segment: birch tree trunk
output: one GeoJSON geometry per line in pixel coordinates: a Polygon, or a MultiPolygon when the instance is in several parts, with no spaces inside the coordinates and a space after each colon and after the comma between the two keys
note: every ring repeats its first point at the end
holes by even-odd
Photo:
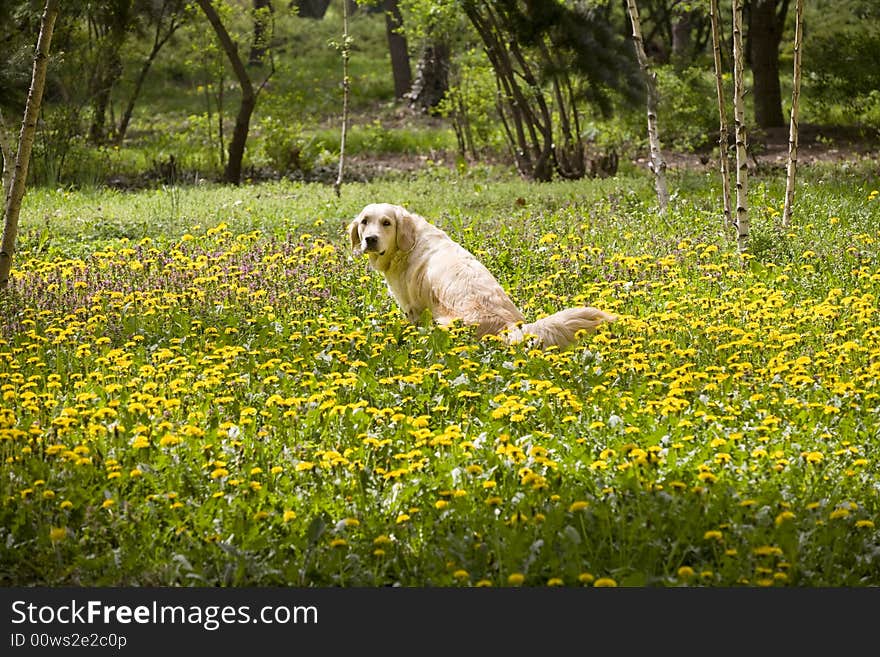
{"type": "Polygon", "coordinates": [[[742,21],[743,15],[742,0],[733,0],[732,4],[733,16],[733,49],[734,71],[734,116],[736,140],[736,224],[738,245],[740,252],[744,252],[748,249],[749,233],[749,228],[747,194],[748,186],[747,151],[747,138],[744,121],[745,110],[744,99],[744,81],[743,77],[744,63],[742,32],[742,21]]]}
{"type": "Polygon", "coordinates": [[[349,25],[349,8],[347,0],[343,5],[343,40],[341,45],[343,76],[343,93],[342,122],[340,141],[340,152],[337,177],[334,183],[334,190],[337,198],[341,196],[341,187],[343,183],[347,129],[349,118],[349,100],[350,90],[349,67],[350,48],[349,25]]]}
{"type": "Polygon", "coordinates": [[[790,120],[789,155],[787,170],[786,190],[782,222],[782,226],[788,226],[792,217],[797,161],[798,139],[798,113],[800,89],[803,22],[803,0],[796,0],[796,9],[792,95],[792,102],[790,120]]]}
{"type": "Polygon", "coordinates": [[[19,216],[26,185],[30,156],[35,136],[37,119],[42,99],[48,65],[50,47],[55,23],[59,10],[58,0],[46,0],[41,20],[40,30],[34,56],[31,82],[18,142],[18,149],[9,190],[5,200],[4,220],[2,240],[0,244],[0,289],[4,289],[8,285],[17,238],[19,216]]]}
{"type": "Polygon", "coordinates": [[[718,0],[711,0],[710,7],[710,14],[716,83],[716,88],[719,116],[719,138],[718,142],[720,171],[722,182],[723,217],[724,227],[733,226],[734,224],[731,207],[731,198],[728,147],[728,129],[723,84],[721,52],[721,40],[719,22],[719,11],[718,0]]]}
{"type": "Polygon", "coordinates": [[[662,155],[658,131],[657,118],[658,95],[656,81],[656,74],[651,69],[644,48],[638,10],[635,0],[627,0],[627,7],[632,26],[632,36],[638,61],[644,77],[647,91],[647,113],[648,135],[650,150],[650,166],[654,176],[657,195],[661,214],[665,214],[668,206],[669,196],[665,173],[667,165],[662,155]]]}

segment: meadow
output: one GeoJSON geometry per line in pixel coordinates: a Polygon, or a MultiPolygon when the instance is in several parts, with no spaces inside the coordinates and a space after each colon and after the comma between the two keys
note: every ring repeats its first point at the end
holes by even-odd
{"type": "Polygon", "coordinates": [[[632,171],[612,179],[530,185],[486,168],[461,172],[429,166],[419,174],[344,186],[339,200],[329,186],[286,181],[230,188],[206,184],[130,192],[34,188],[26,196],[13,283],[0,300],[0,582],[7,585],[586,586],[874,586],[880,584],[880,312],[880,181],[874,161],[802,168],[794,223],[781,230],[781,173],[775,170],[752,180],[752,249],[743,257],[719,218],[718,180],[713,172],[672,171],[672,211],[659,217],[647,174],[632,171]],[[342,228],[366,202],[398,202],[438,223],[482,260],[530,318],[574,304],[592,304],[621,317],[565,352],[475,338],[470,328],[407,325],[366,260],[352,256],[342,228]]]}

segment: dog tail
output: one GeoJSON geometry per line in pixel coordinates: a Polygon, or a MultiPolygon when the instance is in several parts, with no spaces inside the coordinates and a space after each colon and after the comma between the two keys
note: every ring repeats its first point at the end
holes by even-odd
{"type": "Polygon", "coordinates": [[[522,341],[526,336],[533,335],[539,339],[545,348],[554,345],[563,349],[575,342],[577,332],[581,330],[592,332],[601,324],[615,321],[617,317],[593,307],[574,307],[559,312],[531,323],[508,327],[506,340],[510,345],[522,341]]]}

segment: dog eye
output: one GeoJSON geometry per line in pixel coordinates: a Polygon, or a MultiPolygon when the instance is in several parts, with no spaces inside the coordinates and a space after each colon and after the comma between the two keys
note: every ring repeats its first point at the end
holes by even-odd
{"type": "Polygon", "coordinates": [[[387,220],[387,219],[383,221],[382,225],[386,227],[391,226],[391,221],[387,220]]]}
{"type": "Polygon", "coordinates": [[[367,224],[367,220],[368,219],[364,218],[361,221],[362,226],[367,224]]]}

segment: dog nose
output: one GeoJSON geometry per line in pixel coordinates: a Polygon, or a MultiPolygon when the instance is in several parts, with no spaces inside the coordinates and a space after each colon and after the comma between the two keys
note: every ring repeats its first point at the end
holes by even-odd
{"type": "Polygon", "coordinates": [[[365,242],[368,247],[375,247],[378,243],[378,236],[374,235],[370,235],[365,237],[365,242]]]}

